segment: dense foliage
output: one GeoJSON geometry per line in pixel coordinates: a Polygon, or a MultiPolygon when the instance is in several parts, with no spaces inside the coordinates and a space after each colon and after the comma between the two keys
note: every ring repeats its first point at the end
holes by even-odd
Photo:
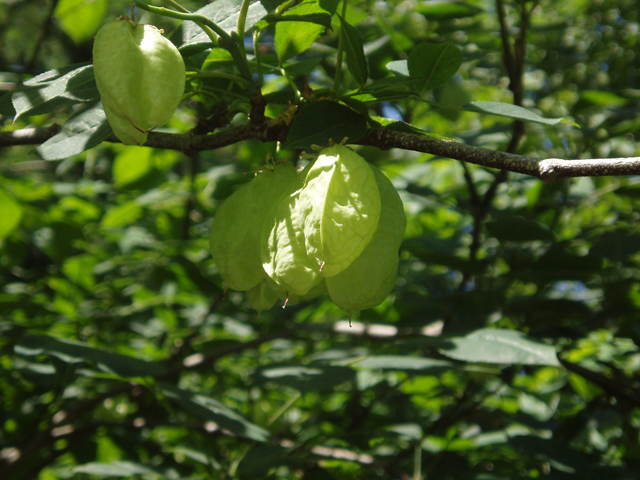
{"type": "MultiPolygon", "coordinates": [[[[589,177],[551,182],[409,150],[353,145],[355,150],[389,177],[402,197],[408,221],[396,287],[385,303],[349,318],[325,296],[256,314],[242,293],[226,291],[209,251],[209,231],[219,205],[269,159],[305,165],[311,145],[348,137],[354,144],[378,127],[541,158],[630,157],[638,154],[640,8],[634,0],[350,1],[345,11],[337,0],[253,1],[243,18],[240,0],[184,1],[184,8],[199,12],[222,29],[217,45],[191,22],[136,8],[136,20],[157,25],[179,47],[188,68],[185,98],[167,127],[150,134],[147,147],[123,146],[113,137],[100,106],[91,66],[92,37],[103,23],[129,11],[125,1],[19,0],[0,5],[0,125],[0,480],[130,478],[169,479],[239,478],[318,479],[640,479],[640,185],[635,177],[589,177]],[[193,149],[193,138],[220,138],[220,149],[193,149]],[[245,41],[237,43],[238,17],[245,41]],[[282,12],[300,17],[284,22],[282,12]]],[[[176,2],[161,5],[177,13],[176,2]]]]}

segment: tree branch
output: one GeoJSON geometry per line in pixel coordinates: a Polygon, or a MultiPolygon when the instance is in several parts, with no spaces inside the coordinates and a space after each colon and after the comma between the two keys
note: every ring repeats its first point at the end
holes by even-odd
{"type": "MultiPolygon", "coordinates": [[[[536,177],[548,183],[571,177],[613,176],[640,175],[640,157],[585,159],[563,159],[553,158],[545,159],[513,154],[455,142],[390,130],[383,128],[376,128],[368,131],[356,144],[378,147],[383,150],[394,148],[421,152],[471,163],[478,165],[536,177]]],[[[223,129],[209,135],[175,134],[150,132],[145,146],[156,148],[177,150],[189,154],[196,152],[220,148],[246,140],[255,139],[264,142],[278,141],[285,142],[289,127],[285,120],[275,119],[267,119],[263,125],[256,125],[249,122],[241,125],[223,129]]],[[[8,132],[0,132],[0,148],[10,146],[39,144],[50,138],[59,131],[58,125],[45,128],[30,128],[8,132]]],[[[107,140],[115,142],[115,136],[107,140]]]]}
{"type": "Polygon", "coordinates": [[[12,131],[0,132],[0,148],[5,147],[24,145],[35,145],[43,143],[50,138],[60,132],[61,128],[59,125],[55,124],[47,128],[26,128],[12,131]]]}

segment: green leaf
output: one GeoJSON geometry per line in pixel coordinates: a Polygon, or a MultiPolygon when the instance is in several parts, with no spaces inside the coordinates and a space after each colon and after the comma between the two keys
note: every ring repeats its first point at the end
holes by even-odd
{"type": "Polygon", "coordinates": [[[99,98],[94,76],[92,65],[74,65],[65,68],[48,71],[27,81],[21,86],[15,89],[12,94],[12,102],[16,112],[16,119],[24,115],[38,115],[53,112],[63,107],[99,98]]]}
{"type": "Polygon", "coordinates": [[[99,27],[103,19],[108,4],[107,0],[61,0],[57,3],[54,13],[58,24],[67,35],[77,44],[81,44],[91,39],[99,27]]]}
{"type": "Polygon", "coordinates": [[[362,86],[365,84],[368,78],[368,67],[361,38],[357,29],[353,26],[346,22],[342,16],[338,15],[342,27],[344,46],[347,64],[349,71],[358,83],[362,86]]]}
{"type": "Polygon", "coordinates": [[[372,119],[382,126],[390,130],[395,131],[430,137],[431,138],[436,138],[442,140],[453,141],[453,138],[447,137],[429,132],[426,131],[408,123],[383,117],[373,116],[372,119]]]}
{"type": "Polygon", "coordinates": [[[317,12],[319,13],[314,13],[299,15],[295,14],[275,15],[268,15],[263,18],[269,23],[274,24],[280,22],[305,22],[317,24],[327,28],[331,28],[331,15],[325,12],[317,12]]]}
{"type": "MultiPolygon", "coordinates": [[[[205,16],[210,19],[226,32],[230,34],[237,29],[237,24],[240,11],[243,0],[218,0],[209,4],[193,13],[205,16]]],[[[245,32],[249,32],[255,25],[271,11],[275,9],[281,2],[280,0],[251,0],[245,22],[245,32]]],[[[182,27],[182,42],[180,48],[190,45],[200,43],[210,43],[211,39],[198,25],[190,21],[185,21],[182,27]]]]}
{"type": "Polygon", "coordinates": [[[297,61],[285,64],[283,68],[284,68],[287,73],[292,76],[309,75],[318,65],[322,60],[321,58],[314,58],[301,61],[297,61]]]}
{"type": "Polygon", "coordinates": [[[396,75],[409,77],[410,75],[407,60],[395,60],[387,63],[386,67],[392,72],[396,75]]]}
{"type": "Polygon", "coordinates": [[[219,427],[227,430],[240,436],[262,442],[267,441],[270,437],[269,433],[260,427],[250,422],[241,415],[214,399],[205,395],[180,389],[174,386],[166,384],[161,384],[161,390],[164,395],[179,405],[186,411],[196,416],[205,421],[216,423],[219,427]]]}
{"type": "MultiPolygon", "coordinates": [[[[280,60],[281,64],[288,59],[297,55],[307,50],[315,41],[325,29],[324,26],[306,22],[279,22],[276,26],[275,41],[276,52],[280,60]]],[[[326,13],[318,4],[315,0],[307,0],[287,11],[284,16],[293,15],[308,15],[318,13],[326,13]]]]}
{"type": "Polygon", "coordinates": [[[395,370],[404,371],[419,371],[424,374],[433,375],[450,370],[456,367],[455,363],[445,360],[436,359],[421,357],[416,357],[400,355],[372,355],[351,364],[350,366],[368,369],[395,370]]]}
{"type": "Polygon", "coordinates": [[[407,64],[408,70],[412,78],[420,79],[416,86],[419,92],[426,90],[431,90],[442,85],[454,75],[461,66],[463,58],[460,49],[450,42],[446,42],[438,44],[425,42],[417,45],[411,52],[407,60],[407,64]]]}
{"type": "Polygon", "coordinates": [[[296,116],[288,135],[286,148],[308,148],[314,145],[326,146],[331,138],[338,143],[347,136],[350,142],[356,142],[367,132],[367,120],[365,116],[339,103],[327,100],[322,100],[308,104],[302,108],[296,116]]]}
{"type": "Polygon", "coordinates": [[[423,15],[429,20],[434,20],[439,21],[457,18],[471,17],[483,11],[482,9],[464,2],[453,0],[434,0],[419,2],[414,9],[419,13],[423,15]]]}
{"type": "Polygon", "coordinates": [[[495,237],[501,241],[523,242],[532,241],[554,241],[555,235],[551,229],[545,225],[534,220],[519,216],[509,215],[507,216],[501,216],[494,221],[486,222],[485,225],[491,236],[495,237]]]}
{"type": "Polygon", "coordinates": [[[149,173],[154,169],[153,149],[145,147],[129,146],[118,153],[114,160],[112,170],[112,174],[115,184],[120,187],[133,183],[139,180],[149,173]]]}
{"type": "Polygon", "coordinates": [[[101,370],[123,377],[156,376],[165,373],[165,368],[156,363],[93,347],[83,343],[41,335],[27,335],[20,340],[15,348],[15,353],[25,356],[35,356],[43,354],[51,355],[67,363],[74,363],[87,361],[95,363],[101,370]]]}
{"type": "Polygon", "coordinates": [[[543,343],[528,337],[520,332],[500,329],[483,329],[472,332],[464,337],[456,337],[442,338],[442,344],[439,351],[444,355],[461,361],[506,364],[541,365],[560,366],[554,346],[543,343]]]}
{"type": "Polygon", "coordinates": [[[525,108],[511,104],[496,102],[483,101],[481,102],[473,102],[460,106],[465,110],[510,118],[526,122],[538,123],[548,125],[556,125],[562,122],[570,123],[577,126],[577,124],[568,121],[563,118],[544,118],[525,108]]]}
{"type": "Polygon", "coordinates": [[[280,386],[287,386],[295,389],[303,393],[314,391],[325,391],[330,390],[343,383],[355,379],[355,373],[352,369],[345,367],[324,365],[322,364],[302,365],[276,364],[257,369],[253,376],[254,379],[258,385],[267,384],[272,384],[280,386]]]}
{"type": "Polygon", "coordinates": [[[107,211],[100,222],[100,226],[105,229],[118,228],[131,224],[140,218],[144,211],[136,201],[128,201],[130,202],[122,203],[113,207],[107,211]]]}
{"type": "Polygon", "coordinates": [[[589,252],[590,255],[600,256],[618,262],[624,262],[629,257],[637,253],[640,249],[640,236],[632,233],[620,231],[610,231],[597,236],[594,240],[593,244],[589,252]]]}
{"type": "Polygon", "coordinates": [[[21,205],[13,198],[9,194],[6,190],[0,188],[0,212],[3,212],[0,216],[0,239],[7,237],[9,235],[19,226],[23,216],[23,210],[21,205]]]}
{"type": "Polygon", "coordinates": [[[624,105],[630,102],[628,100],[612,92],[595,90],[585,90],[580,92],[580,103],[589,104],[593,106],[606,107],[614,107],[624,105]]]}
{"type": "Polygon", "coordinates": [[[81,109],[66,121],[59,133],[49,139],[37,148],[36,152],[45,160],[58,160],[68,158],[81,153],[94,147],[112,135],[112,131],[106,119],[102,105],[98,102],[92,102],[81,109]]]}
{"type": "Polygon", "coordinates": [[[593,470],[599,468],[592,463],[590,457],[578,450],[571,447],[570,443],[553,439],[549,439],[528,435],[522,435],[510,439],[509,443],[518,450],[522,451],[526,455],[541,460],[549,462],[553,470],[558,470],[567,474],[571,474],[575,478],[588,479],[612,478],[612,476],[599,474],[593,470]]]}
{"type": "Polygon", "coordinates": [[[128,477],[133,478],[138,475],[150,475],[155,478],[166,478],[163,474],[158,471],[135,462],[125,461],[114,461],[110,463],[93,462],[76,466],[71,471],[75,473],[82,473],[100,476],[101,477],[128,477]]]}
{"type": "Polygon", "coordinates": [[[94,256],[86,254],[88,255],[76,255],[65,260],[62,266],[62,271],[68,279],[74,283],[83,287],[89,291],[91,291],[95,285],[95,278],[93,272],[94,268],[98,262],[94,256]]]}

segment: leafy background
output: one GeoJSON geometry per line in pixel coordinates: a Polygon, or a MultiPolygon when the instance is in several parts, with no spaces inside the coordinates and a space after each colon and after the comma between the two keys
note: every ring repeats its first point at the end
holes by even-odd
{"type": "MultiPolygon", "coordinates": [[[[63,0],[52,2],[18,1],[0,4],[0,86],[6,90],[25,84],[0,98],[2,132],[64,123],[61,137],[47,145],[3,148],[0,166],[0,479],[116,478],[497,479],[527,478],[640,479],[639,222],[640,187],[636,178],[580,178],[551,184],[415,152],[358,147],[358,152],[390,177],[403,198],[409,221],[396,289],[380,307],[360,313],[350,328],[345,314],[324,298],[256,314],[240,293],[226,292],[208,253],[208,231],[217,207],[272,154],[297,161],[300,151],[251,140],[189,156],[181,152],[109,143],[89,71],[92,37],[103,22],[125,12],[126,2],[63,0]],[[34,76],[53,69],[74,73],[66,88],[48,95],[34,76]]],[[[284,114],[306,84],[319,91],[333,86],[339,27],[346,22],[350,39],[340,92],[354,109],[364,103],[372,115],[405,122],[425,132],[496,150],[507,149],[515,120],[453,107],[472,102],[513,102],[503,57],[498,9],[504,8],[508,39],[523,38],[520,10],[531,10],[524,63],[522,105],[545,118],[576,122],[529,123],[517,153],[550,158],[637,156],[639,8],[632,0],[469,2],[351,2],[344,18],[336,1],[305,1],[288,14],[322,14],[310,22],[259,23],[267,115],[284,114]],[[452,63],[460,51],[462,63],[437,82],[425,67],[424,40],[447,46],[452,63]],[[403,86],[403,74],[421,81],[403,86]]],[[[186,56],[188,67],[212,74],[191,77],[191,93],[167,128],[175,133],[242,122],[249,109],[245,90],[214,73],[233,72],[232,58],[172,19],[138,12],[143,20],[163,27],[186,56]]],[[[220,0],[210,12],[219,21],[242,2],[220,0]]],[[[257,2],[250,29],[273,5],[257,2]]],[[[191,11],[204,7],[198,2],[184,2],[191,11]]],[[[304,131],[299,148],[311,142],[304,131]]]]}

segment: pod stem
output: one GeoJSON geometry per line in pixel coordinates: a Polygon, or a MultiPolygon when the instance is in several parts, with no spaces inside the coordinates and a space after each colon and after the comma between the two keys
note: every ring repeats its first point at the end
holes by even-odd
{"type": "Polygon", "coordinates": [[[211,39],[214,44],[226,49],[230,52],[239,70],[242,77],[248,81],[247,90],[251,96],[256,96],[260,94],[260,88],[256,83],[252,75],[247,62],[246,56],[242,54],[238,44],[243,40],[238,38],[237,34],[230,35],[223,29],[210,19],[203,15],[173,10],[162,7],[155,7],[139,0],[134,0],[136,5],[140,8],[162,16],[165,16],[182,20],[192,21],[199,25],[211,39]]]}

